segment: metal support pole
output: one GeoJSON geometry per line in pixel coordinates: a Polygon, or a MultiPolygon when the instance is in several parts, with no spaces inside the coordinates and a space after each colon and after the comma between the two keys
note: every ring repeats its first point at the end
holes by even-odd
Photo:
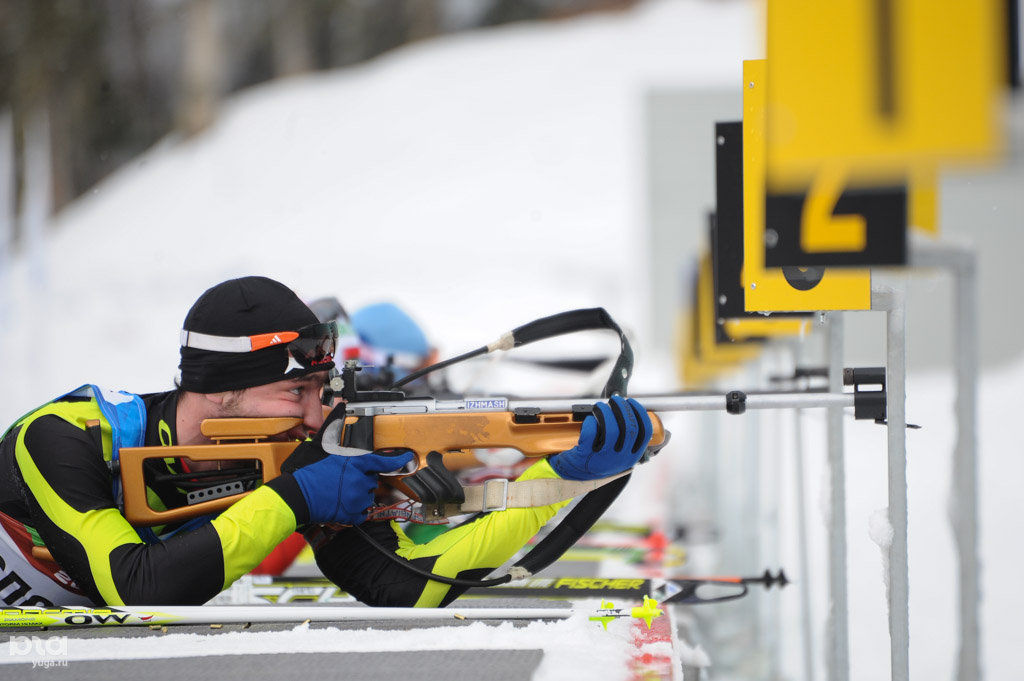
{"type": "Polygon", "coordinates": [[[978,558],[978,543],[976,430],[977,408],[977,368],[978,358],[977,337],[976,260],[973,248],[930,243],[914,244],[911,253],[911,264],[916,267],[934,267],[949,270],[954,274],[955,306],[953,314],[956,385],[955,411],[957,422],[957,436],[951,480],[949,510],[950,520],[958,553],[960,641],[957,668],[957,681],[977,681],[981,678],[979,632],[980,580],[978,558]]]}
{"type": "MultiPolygon", "coordinates": [[[[764,548],[761,527],[763,520],[763,500],[761,492],[761,476],[763,449],[761,444],[760,414],[755,411],[747,415],[743,424],[744,443],[742,461],[742,496],[738,505],[740,512],[737,525],[741,529],[742,545],[742,555],[747,569],[755,570],[764,563],[764,548]]],[[[752,668],[760,670],[759,675],[768,676],[767,659],[770,649],[767,639],[768,630],[765,626],[765,598],[749,599],[750,616],[747,624],[750,640],[754,645],[758,664],[752,668]]],[[[759,360],[751,363],[746,372],[751,385],[755,384],[758,377],[762,375],[763,362],[759,360]]]]}
{"type": "MultiPolygon", "coordinates": [[[[717,456],[702,456],[701,460],[710,462],[703,464],[707,471],[709,490],[711,490],[711,498],[708,505],[708,512],[704,515],[704,520],[711,524],[711,537],[720,538],[722,534],[721,525],[724,511],[723,504],[723,473],[721,459],[717,456]]],[[[700,419],[699,440],[701,447],[700,452],[722,452],[718,429],[719,425],[717,415],[703,414],[700,419]]],[[[714,569],[721,570],[721,565],[714,565],[714,569]]]]}
{"type": "MultiPolygon", "coordinates": [[[[761,506],[760,523],[762,541],[760,558],[764,565],[776,565],[780,563],[780,548],[779,507],[784,429],[779,427],[762,427],[768,419],[763,419],[759,413],[755,413],[758,430],[772,438],[770,444],[761,447],[763,457],[758,475],[761,489],[761,506]]],[[[783,626],[779,599],[762,597],[758,599],[762,602],[762,638],[766,653],[766,679],[781,679],[781,644],[783,626]]],[[[780,343],[767,346],[759,370],[778,372],[792,368],[788,354],[780,343]]]]}
{"type": "Polygon", "coordinates": [[[888,519],[893,534],[888,553],[889,586],[888,593],[890,639],[891,643],[891,677],[893,681],[909,681],[909,585],[907,529],[906,432],[905,409],[905,297],[902,291],[895,289],[874,289],[872,293],[872,310],[886,310],[887,356],[886,387],[887,391],[888,473],[888,519]]]}
{"type": "Polygon", "coordinates": [[[805,681],[812,681],[814,677],[812,620],[811,613],[810,575],[808,537],[806,521],[806,491],[804,473],[804,445],[802,427],[803,410],[795,409],[794,413],[794,467],[797,508],[797,529],[800,605],[801,621],[802,654],[805,681]]]}
{"type": "MultiPolygon", "coordinates": [[[[826,667],[828,681],[847,681],[849,677],[848,600],[845,488],[845,472],[843,442],[843,410],[836,408],[829,408],[827,416],[830,511],[828,522],[829,588],[829,608],[827,620],[826,667]]],[[[829,375],[829,391],[842,390],[843,351],[843,325],[841,312],[824,313],[827,321],[827,348],[829,375]]]]}
{"type": "Polygon", "coordinates": [[[958,681],[976,681],[980,679],[979,612],[980,599],[978,553],[976,430],[977,369],[978,353],[976,341],[977,322],[975,261],[972,253],[966,264],[958,272],[956,287],[955,338],[957,398],[955,408],[958,421],[957,440],[952,473],[950,513],[956,544],[958,548],[960,593],[959,609],[961,636],[958,657],[958,681]]]}
{"type": "MultiPolygon", "coordinates": [[[[796,531],[798,566],[800,578],[798,584],[800,603],[800,625],[801,647],[804,681],[811,681],[815,678],[814,657],[814,637],[812,624],[809,543],[807,523],[807,499],[805,473],[803,414],[802,409],[794,409],[793,414],[793,471],[796,502],[796,531]]],[[[791,355],[791,363],[793,367],[801,367],[803,356],[802,340],[789,344],[791,355]]]]}

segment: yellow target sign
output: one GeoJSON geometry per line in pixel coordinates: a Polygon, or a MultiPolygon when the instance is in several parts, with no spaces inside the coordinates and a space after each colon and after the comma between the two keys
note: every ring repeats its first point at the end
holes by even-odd
{"type": "Polygon", "coordinates": [[[840,161],[868,184],[906,177],[907,171],[920,165],[932,168],[945,162],[978,161],[993,157],[1000,149],[999,96],[1004,74],[1005,34],[1001,0],[773,0],[767,3],[767,35],[768,179],[771,192],[805,188],[809,179],[818,175],[822,162],[840,161]]]}
{"type": "Polygon", "coordinates": [[[765,170],[765,70],[765,60],[744,61],[743,170],[743,191],[744,213],[742,284],[744,288],[746,310],[764,312],[837,310],[870,310],[870,271],[865,269],[842,269],[818,267],[788,267],[772,269],[765,268],[765,201],[766,193],[765,170]]]}

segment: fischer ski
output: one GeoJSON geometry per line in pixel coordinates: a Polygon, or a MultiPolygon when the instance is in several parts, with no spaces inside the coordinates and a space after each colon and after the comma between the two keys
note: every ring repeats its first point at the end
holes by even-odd
{"type": "MultiPolygon", "coordinates": [[[[491,596],[572,599],[625,597],[638,601],[649,595],[663,604],[699,604],[724,602],[741,598],[749,592],[749,585],[784,586],[790,582],[782,570],[774,574],[767,570],[762,575],[751,577],[663,578],[534,577],[497,586],[471,588],[460,598],[491,596]]],[[[246,576],[210,601],[211,605],[311,603],[328,604],[354,602],[354,598],[324,577],[286,577],[246,576]]]]}
{"type": "Polygon", "coordinates": [[[754,577],[666,578],[543,577],[532,577],[519,581],[493,587],[468,589],[467,595],[481,595],[568,599],[622,597],[638,600],[649,596],[661,603],[670,605],[681,604],[693,605],[724,602],[738,599],[748,594],[751,584],[762,584],[767,589],[774,585],[784,586],[790,582],[781,569],[776,576],[766,570],[764,574],[754,577]]]}

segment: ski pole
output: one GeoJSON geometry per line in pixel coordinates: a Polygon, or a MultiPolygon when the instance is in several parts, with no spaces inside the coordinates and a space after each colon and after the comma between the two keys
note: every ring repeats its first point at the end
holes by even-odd
{"type": "Polygon", "coordinates": [[[569,608],[428,608],[317,606],[283,607],[255,606],[124,606],[103,608],[76,607],[36,608],[4,608],[0,613],[0,627],[25,628],[78,626],[149,626],[251,623],[286,623],[348,621],[373,622],[388,622],[418,620],[436,621],[495,620],[561,620],[586,612],[605,618],[615,618],[648,615],[647,611],[634,613],[635,608],[614,609],[609,607],[586,611],[569,608]]]}

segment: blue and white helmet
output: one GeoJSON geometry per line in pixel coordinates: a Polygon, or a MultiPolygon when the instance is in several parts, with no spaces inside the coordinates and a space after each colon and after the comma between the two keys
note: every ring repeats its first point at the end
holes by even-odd
{"type": "Polygon", "coordinates": [[[360,357],[364,366],[360,377],[374,383],[390,383],[400,379],[422,366],[432,352],[431,346],[419,325],[404,311],[393,303],[381,302],[362,307],[352,314],[351,323],[361,342],[360,357]]]}
{"type": "Polygon", "coordinates": [[[360,389],[383,389],[421,367],[431,356],[433,349],[419,325],[403,310],[392,302],[381,302],[362,307],[350,316],[336,297],[328,296],[312,300],[307,304],[321,322],[337,321],[339,332],[335,361],[340,371],[347,359],[358,359],[363,368],[358,375],[360,389]]]}

